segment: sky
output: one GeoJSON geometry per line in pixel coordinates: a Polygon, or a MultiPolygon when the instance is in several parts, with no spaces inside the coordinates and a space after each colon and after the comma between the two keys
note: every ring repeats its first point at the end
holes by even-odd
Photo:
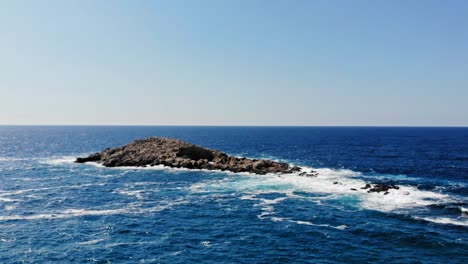
{"type": "Polygon", "coordinates": [[[262,125],[295,126],[468,126],[468,0],[394,0],[390,1],[370,0],[303,0],[211,0],[125,1],[113,0],[47,1],[0,0],[0,124],[49,125],[262,125]]]}

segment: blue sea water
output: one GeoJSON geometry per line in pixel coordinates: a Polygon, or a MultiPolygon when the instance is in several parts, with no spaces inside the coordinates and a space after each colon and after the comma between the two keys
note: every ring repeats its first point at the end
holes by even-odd
{"type": "Polygon", "coordinates": [[[468,263],[468,128],[291,127],[180,127],[0,126],[0,263],[307,263],[468,263]],[[126,143],[146,136],[162,136],[182,139],[205,147],[221,150],[232,155],[279,160],[320,172],[316,178],[298,176],[256,175],[160,168],[106,168],[91,164],[74,164],[74,158],[126,143]],[[386,195],[382,193],[369,193],[359,188],[368,183],[397,183],[401,188],[386,195]]]}

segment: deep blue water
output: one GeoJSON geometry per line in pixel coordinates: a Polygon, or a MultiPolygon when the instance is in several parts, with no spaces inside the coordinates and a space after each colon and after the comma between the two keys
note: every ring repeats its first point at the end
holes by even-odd
{"type": "Polygon", "coordinates": [[[468,263],[468,128],[266,127],[30,127],[0,126],[0,263],[200,263],[424,263],[468,263]],[[278,177],[274,175],[258,176],[227,173],[153,168],[142,169],[120,168],[105,168],[89,164],[73,164],[73,158],[127,143],[132,140],[149,136],[163,136],[177,138],[239,156],[275,159],[317,170],[320,174],[316,179],[294,175],[278,177]],[[359,188],[368,182],[392,182],[401,186],[400,190],[392,190],[387,196],[380,193],[369,194],[359,188]]]}

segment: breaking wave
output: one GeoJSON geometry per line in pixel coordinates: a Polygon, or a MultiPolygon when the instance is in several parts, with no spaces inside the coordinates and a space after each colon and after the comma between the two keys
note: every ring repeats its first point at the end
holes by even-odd
{"type": "Polygon", "coordinates": [[[151,207],[141,207],[145,204],[132,204],[128,207],[113,209],[98,209],[94,210],[88,209],[66,209],[54,212],[39,213],[28,215],[0,215],[0,221],[26,220],[59,219],[70,218],[74,217],[87,216],[102,216],[107,215],[130,214],[141,214],[161,211],[172,208],[174,206],[185,204],[188,202],[184,200],[176,200],[174,201],[169,201],[164,204],[151,207]]]}
{"type": "Polygon", "coordinates": [[[440,224],[444,224],[462,226],[468,226],[468,219],[464,218],[466,219],[461,218],[457,219],[446,217],[415,217],[415,219],[422,220],[429,222],[440,224]]]}
{"type": "MultiPolygon", "coordinates": [[[[301,199],[316,203],[321,203],[332,200],[353,205],[363,209],[374,210],[386,213],[399,213],[412,215],[424,210],[433,205],[441,205],[459,202],[461,198],[439,192],[418,189],[417,187],[409,185],[399,185],[399,189],[392,189],[386,194],[373,192],[369,193],[363,188],[367,182],[361,173],[350,170],[321,168],[317,169],[303,167],[305,171],[316,170],[319,174],[315,177],[307,177],[296,175],[243,175],[243,177],[226,177],[220,180],[206,181],[194,184],[191,188],[193,192],[221,192],[230,191],[243,193],[240,199],[255,200],[262,209],[258,217],[262,219],[269,218],[273,221],[288,221],[300,224],[306,224],[311,222],[274,217],[274,205],[288,199],[301,199]],[[259,198],[263,195],[270,193],[281,193],[284,197],[272,199],[259,198]],[[307,195],[302,195],[297,193],[314,194],[312,198],[307,195]]],[[[449,217],[444,218],[430,218],[432,222],[441,223],[452,222],[450,223],[464,226],[468,225],[468,218],[455,220],[449,217]]]]}

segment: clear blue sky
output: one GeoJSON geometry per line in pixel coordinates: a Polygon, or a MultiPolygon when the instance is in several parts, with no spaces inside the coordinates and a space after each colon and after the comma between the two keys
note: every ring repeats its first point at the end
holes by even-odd
{"type": "Polygon", "coordinates": [[[0,0],[0,124],[205,125],[369,125],[468,126],[468,1],[460,0],[442,1],[418,0],[320,1],[239,1],[173,1],[42,1],[0,0]]]}

